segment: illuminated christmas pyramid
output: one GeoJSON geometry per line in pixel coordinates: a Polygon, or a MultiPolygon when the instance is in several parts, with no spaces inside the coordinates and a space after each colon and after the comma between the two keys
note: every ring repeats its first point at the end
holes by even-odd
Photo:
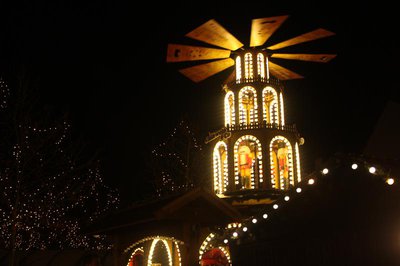
{"type": "Polygon", "coordinates": [[[232,67],[233,71],[223,86],[225,91],[224,105],[225,115],[224,127],[208,136],[205,142],[215,146],[212,153],[213,175],[213,190],[219,197],[235,199],[232,203],[248,205],[267,203],[265,196],[276,192],[288,190],[301,181],[300,145],[304,143],[294,125],[285,124],[284,91],[282,80],[302,78],[302,76],[273,62],[274,58],[310,61],[324,63],[334,58],[335,54],[292,54],[276,52],[283,48],[329,36],[335,34],[324,29],[318,29],[276,44],[263,47],[271,36],[289,16],[268,17],[252,20],[250,48],[243,48],[243,44],[218,23],[214,20],[210,20],[189,33],[186,36],[224,49],[172,44],[168,46],[167,62],[178,62],[200,60],[217,60],[181,69],[180,72],[195,82],[201,81],[219,72],[232,67]]]}

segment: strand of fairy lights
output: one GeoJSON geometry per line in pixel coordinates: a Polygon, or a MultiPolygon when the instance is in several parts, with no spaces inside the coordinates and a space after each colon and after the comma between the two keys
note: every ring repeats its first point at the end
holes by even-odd
{"type": "MultiPolygon", "coordinates": [[[[201,259],[203,254],[208,250],[223,243],[227,246],[229,242],[229,239],[237,239],[246,233],[250,230],[251,226],[255,226],[260,220],[266,220],[275,212],[280,208],[282,204],[289,201],[292,198],[287,194],[291,194],[291,191],[288,191],[288,193],[284,195],[279,199],[275,201],[279,203],[274,204],[268,208],[263,212],[257,216],[254,216],[247,219],[242,223],[231,223],[227,225],[224,229],[224,233],[220,235],[216,232],[210,234],[203,242],[200,248],[199,255],[199,262],[201,259]]],[[[385,183],[390,186],[396,182],[394,177],[393,177],[388,174],[384,173],[382,169],[379,170],[376,166],[369,164],[365,164],[363,168],[366,168],[370,174],[374,175],[378,175],[378,172],[380,172],[380,176],[383,177],[385,183]]],[[[306,179],[306,185],[310,187],[316,183],[316,175],[312,175],[312,177],[306,179]]],[[[303,190],[305,188],[299,185],[292,190],[297,194],[300,194],[303,190]]],[[[328,168],[323,168],[320,172],[321,175],[328,175],[330,171],[328,168]]],[[[359,164],[353,163],[350,167],[354,170],[360,169],[359,164]]]]}

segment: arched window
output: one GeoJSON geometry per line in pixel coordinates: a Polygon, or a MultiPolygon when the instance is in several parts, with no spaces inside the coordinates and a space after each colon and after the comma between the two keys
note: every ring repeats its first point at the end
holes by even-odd
{"type": "Polygon", "coordinates": [[[228,183],[228,170],[227,149],[227,145],[223,141],[219,141],[216,145],[214,149],[213,155],[214,169],[214,192],[217,194],[223,194],[226,190],[228,183]]]}
{"type": "Polygon", "coordinates": [[[301,182],[301,171],[300,160],[299,147],[297,142],[296,141],[295,148],[296,163],[297,173],[297,181],[298,183],[301,182]]]}
{"type": "Polygon", "coordinates": [[[246,53],[245,56],[245,78],[248,79],[252,79],[253,77],[253,69],[252,54],[250,53],[246,53]]]}
{"type": "Polygon", "coordinates": [[[231,260],[228,246],[223,246],[219,244],[217,248],[215,245],[216,243],[214,238],[216,235],[212,233],[210,233],[204,240],[201,245],[199,251],[199,264],[202,266],[210,266],[214,265],[223,266],[227,266],[231,265],[231,260]]]}
{"type": "Polygon", "coordinates": [[[130,258],[127,266],[145,266],[144,261],[144,253],[143,248],[139,248],[135,249],[130,258]]]}
{"type": "Polygon", "coordinates": [[[281,136],[275,136],[270,143],[270,154],[271,176],[271,183],[273,188],[278,189],[284,190],[288,190],[290,186],[294,186],[293,167],[293,154],[292,147],[289,141],[285,137],[281,136]]]}
{"type": "Polygon", "coordinates": [[[225,105],[225,125],[234,125],[235,123],[235,104],[234,95],[232,91],[229,91],[225,96],[225,101],[224,99],[225,105]]]}
{"type": "Polygon", "coordinates": [[[258,53],[257,58],[257,71],[258,75],[262,78],[265,78],[265,68],[264,55],[262,53],[258,53]]]}
{"type": "Polygon", "coordinates": [[[152,242],[149,253],[147,266],[151,266],[159,264],[160,265],[172,266],[172,257],[170,248],[167,241],[168,240],[156,238],[152,242]]]}
{"type": "Polygon", "coordinates": [[[240,82],[240,81],[242,77],[241,61],[241,60],[240,56],[237,56],[236,59],[236,81],[239,82],[240,82]]]}
{"type": "Polygon", "coordinates": [[[284,113],[284,109],[283,98],[282,91],[280,94],[280,106],[281,114],[280,112],[281,121],[281,125],[285,125],[284,113]]]}
{"type": "Polygon", "coordinates": [[[262,151],[261,143],[257,138],[251,135],[245,135],[237,140],[234,146],[234,155],[235,185],[241,189],[248,189],[261,188],[261,183],[263,183],[262,151]]]}
{"type": "Polygon", "coordinates": [[[222,266],[227,266],[231,265],[231,264],[227,250],[222,247],[214,247],[207,251],[201,256],[200,265],[201,266],[211,266],[215,265],[222,266]]]}
{"type": "Polygon", "coordinates": [[[257,121],[258,121],[257,108],[258,110],[257,102],[257,98],[256,91],[253,87],[247,86],[243,88],[242,88],[239,93],[239,123],[248,125],[257,121]]]}
{"type": "Polygon", "coordinates": [[[277,94],[274,88],[268,86],[263,90],[262,94],[263,104],[263,120],[267,123],[268,123],[275,124],[273,123],[279,124],[279,116],[278,99],[277,94]]]}

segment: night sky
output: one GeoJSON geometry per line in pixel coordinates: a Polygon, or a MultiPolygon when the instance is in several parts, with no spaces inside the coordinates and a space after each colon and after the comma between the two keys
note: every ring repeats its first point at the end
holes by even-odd
{"type": "Polygon", "coordinates": [[[336,152],[360,152],[388,100],[400,102],[398,79],[397,29],[396,16],[390,6],[378,7],[363,2],[347,7],[337,2],[317,1],[313,2],[299,1],[295,4],[279,0],[272,5],[266,1],[243,1],[241,5],[228,1],[215,3],[166,1],[161,5],[148,1],[141,8],[132,1],[79,1],[75,2],[54,0],[7,4],[1,2],[0,35],[0,73],[6,80],[23,66],[33,76],[39,79],[41,91],[40,99],[44,110],[69,114],[74,133],[85,139],[89,149],[99,153],[106,181],[121,191],[123,199],[140,199],[143,192],[141,185],[148,178],[145,161],[154,147],[167,137],[182,117],[187,117],[206,134],[223,126],[221,82],[229,75],[227,70],[196,84],[179,73],[180,63],[165,63],[167,43],[177,43],[210,46],[187,38],[185,34],[212,18],[217,21],[247,46],[249,42],[251,19],[282,15],[291,15],[265,45],[271,45],[320,27],[336,32],[335,36],[287,48],[286,52],[337,53],[337,57],[327,64],[280,60],[280,64],[306,77],[305,79],[286,82],[285,99],[286,124],[295,124],[306,141],[302,151],[304,165],[311,167],[317,158],[326,158],[336,152]]]}

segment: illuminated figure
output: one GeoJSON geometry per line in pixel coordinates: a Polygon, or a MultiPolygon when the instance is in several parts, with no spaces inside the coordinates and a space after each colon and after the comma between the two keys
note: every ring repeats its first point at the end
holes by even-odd
{"type": "Polygon", "coordinates": [[[252,122],[251,119],[251,113],[254,107],[254,95],[251,91],[247,91],[243,94],[242,103],[245,110],[245,114],[246,124],[250,124],[252,122]]]}
{"type": "Polygon", "coordinates": [[[274,100],[274,96],[272,92],[266,92],[264,96],[264,103],[265,117],[266,123],[271,123],[275,122],[271,120],[271,115],[270,111],[272,101],[274,100]]]}
{"type": "Polygon", "coordinates": [[[254,152],[252,151],[248,145],[248,142],[243,141],[240,145],[238,151],[239,163],[240,175],[242,179],[242,186],[246,189],[251,189],[251,177],[253,164],[255,156],[254,152]]]}
{"type": "Polygon", "coordinates": [[[280,184],[279,180],[281,180],[282,184],[281,183],[279,187],[283,189],[288,189],[289,187],[289,176],[288,155],[288,148],[285,144],[284,142],[278,142],[277,145],[274,145],[274,150],[275,156],[274,160],[275,166],[275,182],[280,184]]]}

